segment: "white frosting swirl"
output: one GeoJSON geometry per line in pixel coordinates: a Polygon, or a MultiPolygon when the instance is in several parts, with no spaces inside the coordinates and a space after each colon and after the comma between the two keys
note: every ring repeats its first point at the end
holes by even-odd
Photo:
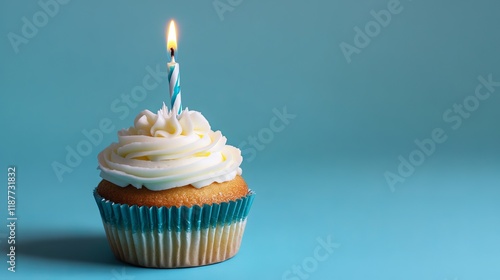
{"type": "Polygon", "coordinates": [[[200,188],[215,182],[222,182],[231,180],[242,173],[240,166],[242,159],[240,150],[232,146],[226,145],[227,139],[218,131],[212,131],[208,122],[200,112],[185,109],[179,116],[164,107],[155,114],[148,110],[142,111],[135,119],[133,127],[118,132],[118,143],[113,143],[101,152],[98,156],[100,175],[104,179],[122,187],[129,185],[139,188],[145,187],[151,190],[163,190],[191,184],[195,187],[200,188]]]}

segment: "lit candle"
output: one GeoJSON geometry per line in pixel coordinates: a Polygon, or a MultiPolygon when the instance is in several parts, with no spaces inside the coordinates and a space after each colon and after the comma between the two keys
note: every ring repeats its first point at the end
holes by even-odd
{"type": "Polygon", "coordinates": [[[167,41],[167,48],[170,53],[171,61],[167,63],[168,75],[169,87],[171,102],[171,110],[179,114],[182,112],[181,95],[180,83],[179,64],[175,60],[175,53],[177,50],[177,39],[175,25],[173,19],[170,23],[168,32],[167,41]]]}

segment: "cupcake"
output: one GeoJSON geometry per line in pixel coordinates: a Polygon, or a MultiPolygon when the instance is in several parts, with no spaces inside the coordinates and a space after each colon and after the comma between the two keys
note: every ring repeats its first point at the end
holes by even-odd
{"type": "Polygon", "coordinates": [[[209,123],[201,113],[186,109],[178,115],[164,107],[155,114],[148,110],[143,111],[135,118],[133,126],[118,132],[118,142],[112,144],[99,153],[98,158],[102,180],[94,191],[94,196],[99,208],[107,238],[114,254],[119,260],[138,266],[166,268],[200,266],[224,261],[234,256],[239,250],[248,215],[254,196],[241,175],[242,156],[239,149],[226,144],[226,139],[220,131],[212,131],[209,123]]]}

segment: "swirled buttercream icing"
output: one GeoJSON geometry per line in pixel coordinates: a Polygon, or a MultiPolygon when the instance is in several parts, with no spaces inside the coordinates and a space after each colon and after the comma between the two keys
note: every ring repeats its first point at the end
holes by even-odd
{"type": "Polygon", "coordinates": [[[162,109],[156,114],[148,110],[143,111],[134,119],[134,126],[118,131],[118,142],[112,144],[99,153],[98,158],[102,178],[122,187],[129,185],[139,188],[145,187],[151,190],[163,190],[188,185],[200,188],[215,182],[222,182],[231,180],[242,173],[240,166],[242,159],[240,150],[232,146],[226,144],[227,139],[218,131],[212,131],[209,123],[200,112],[185,110],[178,116],[163,105],[162,109]]]}

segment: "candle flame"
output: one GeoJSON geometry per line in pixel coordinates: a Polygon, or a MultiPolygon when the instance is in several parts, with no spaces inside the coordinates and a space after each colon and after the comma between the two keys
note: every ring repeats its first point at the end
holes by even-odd
{"type": "Polygon", "coordinates": [[[172,19],[171,21],[168,29],[167,42],[167,50],[170,52],[172,48],[175,52],[177,49],[177,37],[176,32],[175,23],[172,19]]]}

